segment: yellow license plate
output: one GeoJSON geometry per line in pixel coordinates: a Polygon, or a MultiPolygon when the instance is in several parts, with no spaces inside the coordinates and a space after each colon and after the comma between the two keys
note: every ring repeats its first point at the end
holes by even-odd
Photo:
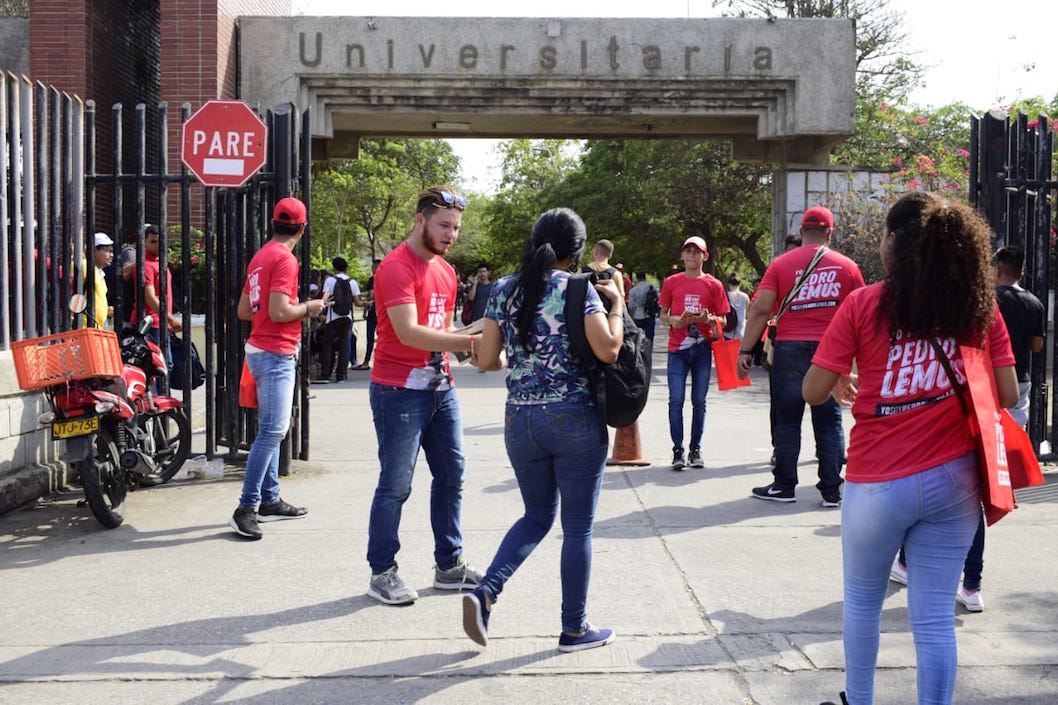
{"type": "Polygon", "coordinates": [[[92,416],[83,418],[73,419],[53,423],[53,437],[57,439],[73,437],[85,435],[98,431],[99,427],[99,416],[92,416]]]}

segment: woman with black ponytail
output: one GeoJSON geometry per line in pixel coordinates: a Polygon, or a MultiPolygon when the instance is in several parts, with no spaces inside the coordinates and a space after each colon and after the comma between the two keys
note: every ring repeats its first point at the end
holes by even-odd
{"type": "Polygon", "coordinates": [[[981,517],[978,471],[969,424],[937,350],[942,349],[957,377],[963,368],[960,344],[986,349],[991,357],[1000,406],[1015,404],[1019,393],[1008,334],[997,308],[991,264],[991,232],[986,222],[967,207],[949,203],[930,193],[915,192],[904,195],[889,211],[880,250],[885,280],[853,292],[843,303],[825,333],[802,385],[804,398],[810,404],[822,403],[832,392],[839,401],[851,404],[856,422],[851,432],[842,513],[844,600],[843,633],[846,668],[845,703],[870,705],[873,701],[882,608],[893,558],[902,544],[906,545],[909,617],[916,647],[918,703],[944,705],[952,703],[957,665],[953,604],[963,564],[981,517]],[[850,374],[855,362],[858,378],[850,374]]]}
{"type": "MultiPolygon", "coordinates": [[[[585,370],[573,356],[566,331],[564,305],[569,272],[578,263],[586,242],[586,228],[578,215],[568,208],[555,208],[541,215],[534,225],[518,270],[495,284],[485,311],[484,330],[471,359],[482,370],[500,370],[506,356],[508,396],[505,413],[505,445],[522,494],[525,512],[507,532],[485,576],[476,589],[464,597],[464,629],[473,641],[485,646],[490,613],[505,584],[551,528],[561,502],[562,545],[560,570],[562,593],[560,651],[575,651],[607,645],[615,637],[610,629],[597,629],[586,621],[586,602],[591,570],[593,522],[607,454],[607,434],[589,391],[585,370]]],[[[593,352],[602,362],[615,362],[623,336],[620,296],[612,280],[605,280],[588,289],[583,313],[585,333],[593,352]],[[613,313],[606,314],[599,293],[610,299],[613,313]]]]}

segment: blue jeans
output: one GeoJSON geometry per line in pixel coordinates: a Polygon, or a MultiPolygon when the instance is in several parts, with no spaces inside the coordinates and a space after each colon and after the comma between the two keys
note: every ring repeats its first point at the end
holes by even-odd
{"type": "Polygon", "coordinates": [[[948,705],[952,702],[957,664],[953,603],[963,563],[974,536],[981,514],[978,477],[975,454],[970,453],[949,462],[894,481],[874,483],[847,482],[842,505],[842,544],[844,587],[843,636],[846,666],[846,690],[849,702],[868,705],[873,702],[874,675],[879,645],[880,620],[892,561],[902,543],[906,545],[909,618],[916,648],[919,705],[948,705]]]}
{"type": "Polygon", "coordinates": [[[410,495],[413,474],[420,447],[424,451],[432,476],[430,504],[431,524],[433,530],[435,564],[442,569],[449,569],[458,563],[462,552],[460,523],[465,456],[463,452],[463,430],[460,406],[455,390],[437,391],[413,390],[372,383],[369,388],[369,398],[378,441],[380,474],[370,513],[367,559],[375,575],[397,566],[396,555],[400,548],[398,533],[404,503],[410,495]]]}
{"type": "Polygon", "coordinates": [[[656,319],[652,317],[641,319],[634,319],[635,324],[644,331],[644,333],[652,345],[654,340],[655,335],[656,319]]]}
{"type": "Polygon", "coordinates": [[[669,403],[668,408],[670,435],[674,449],[682,449],[684,435],[683,410],[688,372],[691,377],[691,427],[689,447],[693,449],[700,449],[701,439],[703,434],[706,410],[706,397],[708,390],[711,372],[712,358],[711,347],[706,343],[700,343],[686,349],[669,352],[667,362],[667,378],[669,394],[669,403]]]}
{"type": "Polygon", "coordinates": [[[286,435],[290,424],[296,373],[296,355],[290,355],[263,352],[246,354],[246,359],[249,370],[255,381],[257,390],[259,428],[247,459],[243,488],[240,500],[241,507],[256,507],[258,503],[271,504],[279,501],[279,477],[278,472],[281,442],[286,435]]]}
{"type": "MultiPolygon", "coordinates": [[[[771,381],[775,412],[774,442],[776,463],[773,472],[775,485],[782,489],[793,489],[798,483],[797,466],[801,448],[801,427],[805,404],[802,394],[802,384],[818,344],[810,341],[784,341],[775,343],[774,361],[771,373],[771,381]]],[[[844,447],[841,406],[830,396],[824,403],[810,407],[815,439],[819,481],[816,485],[824,497],[832,497],[839,494],[842,481],[840,473],[844,447]]]]}
{"type": "Polygon", "coordinates": [[[481,584],[482,589],[494,599],[501,593],[504,585],[550,530],[561,502],[561,522],[563,533],[560,566],[562,593],[561,622],[563,632],[577,633],[585,629],[587,593],[590,581],[594,516],[604,471],[608,444],[602,440],[599,431],[601,422],[595,407],[564,402],[537,405],[507,405],[505,416],[505,444],[521,492],[525,513],[508,530],[481,584]]]}

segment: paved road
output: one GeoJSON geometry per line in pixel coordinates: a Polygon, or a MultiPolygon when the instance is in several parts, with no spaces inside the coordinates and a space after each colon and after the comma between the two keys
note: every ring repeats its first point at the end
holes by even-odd
{"type": "MultiPolygon", "coordinates": [[[[428,471],[421,461],[402,525],[401,573],[422,595],[413,607],[386,607],[364,596],[369,574],[365,558],[367,516],[377,473],[376,443],[368,409],[366,372],[343,384],[313,388],[311,461],[294,463],[295,476],[282,482],[284,498],[311,508],[307,520],[266,524],[264,541],[248,543],[234,539],[226,524],[239,496],[241,468],[229,466],[223,479],[176,482],[130,495],[127,522],[117,530],[103,531],[70,493],[0,517],[0,625],[0,703],[239,703],[693,703],[749,705],[815,704],[835,697],[842,686],[840,512],[819,507],[810,442],[802,453],[802,482],[795,504],[781,505],[751,499],[748,491],[768,479],[767,381],[757,372],[751,388],[722,393],[710,390],[705,443],[706,470],[670,471],[663,353],[659,353],[654,388],[639,428],[644,452],[654,466],[608,469],[599,505],[589,619],[618,633],[613,646],[574,654],[557,653],[560,535],[557,527],[510,582],[492,616],[489,647],[479,649],[462,633],[460,597],[432,590],[432,545],[427,514],[428,471]]],[[[1023,494],[1021,508],[988,533],[985,613],[956,612],[961,667],[956,702],[977,705],[1058,703],[1058,513],[1058,476],[1050,474],[1050,484],[1023,494]]],[[[464,510],[465,547],[470,560],[483,568],[522,507],[502,443],[503,377],[462,368],[456,371],[464,413],[468,462],[464,510]]],[[[877,703],[914,703],[915,671],[904,589],[894,586],[885,605],[877,703]]]]}

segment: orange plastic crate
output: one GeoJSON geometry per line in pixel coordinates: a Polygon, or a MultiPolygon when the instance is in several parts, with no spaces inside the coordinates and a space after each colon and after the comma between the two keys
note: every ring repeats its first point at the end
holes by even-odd
{"type": "Polygon", "coordinates": [[[19,386],[25,390],[36,390],[69,381],[97,377],[117,377],[121,375],[123,367],[118,339],[114,332],[93,328],[84,328],[12,343],[12,350],[19,386]]]}

